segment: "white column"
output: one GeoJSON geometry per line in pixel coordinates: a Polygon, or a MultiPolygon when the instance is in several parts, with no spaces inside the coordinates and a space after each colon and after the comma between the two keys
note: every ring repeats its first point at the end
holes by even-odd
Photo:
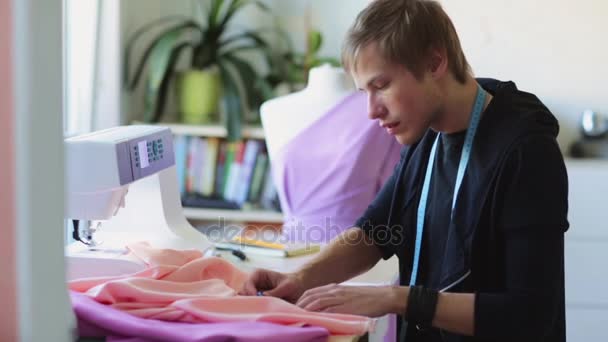
{"type": "Polygon", "coordinates": [[[63,169],[63,138],[62,115],[63,110],[62,79],[62,0],[11,0],[13,21],[12,38],[12,72],[14,96],[15,178],[16,247],[18,328],[21,341],[72,341],[73,316],[68,299],[65,276],[63,236],[64,190],[63,169]]]}

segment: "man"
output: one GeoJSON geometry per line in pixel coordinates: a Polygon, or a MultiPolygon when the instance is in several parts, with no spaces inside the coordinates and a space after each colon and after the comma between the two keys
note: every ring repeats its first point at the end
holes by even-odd
{"type": "Polygon", "coordinates": [[[343,51],[343,61],[358,87],[368,94],[370,118],[377,121],[404,146],[399,164],[375,200],[355,225],[332,243],[312,262],[294,274],[283,274],[257,269],[246,284],[243,293],[253,295],[259,291],[291,301],[308,310],[378,316],[393,313],[401,315],[400,340],[417,341],[565,341],[564,284],[564,233],[567,229],[567,174],[557,142],[558,124],[546,107],[533,95],[518,90],[513,83],[473,78],[451,21],[437,2],[429,0],[375,0],[361,13],[347,35],[343,51]],[[358,287],[336,285],[371,268],[381,257],[386,259],[396,254],[400,261],[400,286],[358,287]]]}

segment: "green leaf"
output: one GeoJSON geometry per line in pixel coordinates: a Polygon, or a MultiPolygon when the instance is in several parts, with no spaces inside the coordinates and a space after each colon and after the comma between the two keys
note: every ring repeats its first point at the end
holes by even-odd
{"type": "MultiPolygon", "coordinates": [[[[158,44],[167,36],[172,36],[177,35],[178,38],[182,33],[193,29],[200,32],[201,30],[200,26],[196,22],[192,21],[187,21],[187,22],[174,26],[166,30],[161,33],[154,39],[149,44],[141,58],[133,79],[130,83],[127,83],[127,90],[132,91],[137,85],[143,73],[144,68],[150,56],[158,44]]],[[[127,82],[128,80],[128,74],[127,76],[127,82]]],[[[177,38],[172,38],[175,40],[177,38]]]]}
{"type": "Polygon", "coordinates": [[[224,0],[211,0],[212,2],[211,9],[209,15],[209,28],[212,29],[218,26],[220,14],[221,9],[224,2],[224,0]]]}
{"type": "Polygon", "coordinates": [[[239,95],[238,84],[231,74],[228,67],[224,62],[219,64],[220,73],[224,87],[223,88],[223,95],[222,100],[224,104],[226,112],[226,122],[229,141],[235,141],[241,139],[241,127],[243,118],[244,118],[241,100],[239,95]]]}
{"type": "Polygon", "coordinates": [[[131,72],[130,67],[130,59],[132,51],[135,45],[140,38],[151,30],[160,25],[165,24],[178,20],[184,22],[190,20],[185,16],[178,15],[176,16],[171,16],[155,20],[143,26],[134,32],[131,36],[127,41],[125,45],[125,49],[123,67],[123,84],[128,86],[129,82],[129,77],[131,72]]]}
{"type": "Polygon", "coordinates": [[[275,97],[274,87],[273,86],[269,80],[265,78],[259,78],[255,85],[256,88],[259,89],[264,101],[268,100],[274,97],[275,97]]]}
{"type": "Polygon", "coordinates": [[[325,64],[329,64],[335,67],[339,67],[341,66],[341,62],[337,59],[332,57],[317,57],[312,60],[311,66],[317,66],[325,64]]]}
{"type": "Polygon", "coordinates": [[[144,121],[149,122],[153,120],[153,116],[157,111],[157,96],[163,77],[166,72],[170,59],[172,50],[173,50],[180,33],[179,31],[173,31],[163,35],[161,39],[154,45],[150,53],[150,60],[149,75],[146,82],[146,89],[144,99],[145,108],[144,115],[144,121]]]}
{"type": "Polygon", "coordinates": [[[312,55],[316,54],[319,50],[323,42],[322,34],[319,31],[315,30],[311,30],[308,35],[308,46],[309,48],[308,55],[312,55]]]}
{"type": "Polygon", "coordinates": [[[253,1],[253,2],[256,6],[259,9],[266,12],[270,12],[271,10],[267,5],[260,1],[253,1]]]}
{"type": "Polygon", "coordinates": [[[241,41],[249,42],[260,47],[269,47],[269,44],[263,39],[259,33],[249,30],[251,31],[246,31],[232,36],[225,39],[221,41],[221,47],[226,47],[241,41]]]}
{"type": "Polygon", "coordinates": [[[248,5],[255,4],[257,8],[263,11],[269,13],[271,9],[263,3],[259,1],[239,0],[235,0],[228,8],[222,22],[218,25],[220,30],[223,31],[230,21],[239,10],[248,5]]]}
{"type": "Polygon", "coordinates": [[[234,67],[240,78],[241,83],[245,92],[244,96],[245,96],[249,108],[258,108],[264,100],[259,89],[256,88],[256,85],[261,78],[255,70],[252,65],[241,58],[234,55],[227,55],[223,57],[234,67]]]}
{"type": "Polygon", "coordinates": [[[243,0],[233,0],[229,5],[225,13],[218,26],[223,31],[226,26],[228,23],[238,10],[247,4],[247,2],[243,0]]]}
{"type": "Polygon", "coordinates": [[[185,42],[175,47],[171,52],[160,86],[157,96],[154,114],[151,122],[159,122],[164,111],[166,101],[169,89],[171,79],[174,74],[176,67],[177,63],[182,52],[187,48],[193,48],[193,44],[190,42],[185,42]]]}
{"type": "Polygon", "coordinates": [[[250,51],[262,52],[264,55],[266,51],[265,51],[258,46],[254,45],[243,45],[241,46],[237,46],[233,47],[229,50],[226,51],[222,51],[218,57],[221,59],[228,55],[250,51]]]}

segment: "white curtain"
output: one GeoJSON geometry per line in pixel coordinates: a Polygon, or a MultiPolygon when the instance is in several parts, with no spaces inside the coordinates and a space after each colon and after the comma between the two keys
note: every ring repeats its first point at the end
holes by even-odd
{"type": "Polygon", "coordinates": [[[65,78],[64,92],[65,96],[64,131],[66,135],[74,135],[113,126],[120,124],[121,87],[120,82],[120,9],[119,0],[64,0],[64,47],[65,78]]]}

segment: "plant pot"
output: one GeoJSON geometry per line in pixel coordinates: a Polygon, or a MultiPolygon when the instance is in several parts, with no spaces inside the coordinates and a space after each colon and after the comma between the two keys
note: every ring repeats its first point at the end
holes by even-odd
{"type": "Polygon", "coordinates": [[[206,124],[219,121],[218,108],[221,95],[221,82],[218,69],[208,69],[206,70],[189,70],[184,72],[179,75],[177,85],[177,91],[178,103],[182,122],[188,124],[206,124]]]}

